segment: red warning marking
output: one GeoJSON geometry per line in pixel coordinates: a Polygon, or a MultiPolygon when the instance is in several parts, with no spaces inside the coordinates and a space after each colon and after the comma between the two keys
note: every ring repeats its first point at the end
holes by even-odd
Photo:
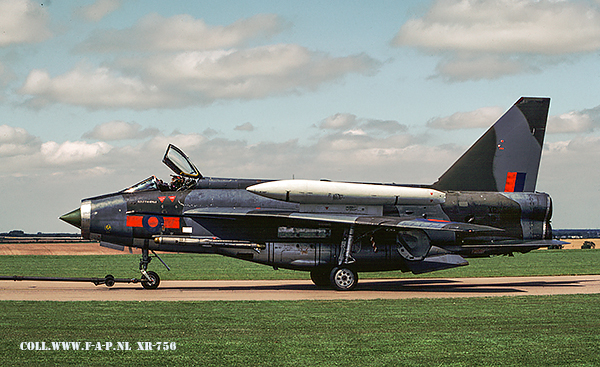
{"type": "Polygon", "coordinates": [[[163,203],[166,198],[165,196],[159,196],[158,198],[161,203],[163,203]]]}
{"type": "Polygon", "coordinates": [[[169,200],[170,198],[171,202],[175,202],[174,201],[176,198],[176,196],[169,196],[169,200]]]}
{"type": "Polygon", "coordinates": [[[143,222],[142,224],[143,217],[141,216],[127,216],[126,221],[126,226],[129,227],[143,227],[143,222]]]}
{"type": "Polygon", "coordinates": [[[179,228],[180,226],[180,221],[178,217],[164,217],[164,227],[167,228],[179,228]]]}

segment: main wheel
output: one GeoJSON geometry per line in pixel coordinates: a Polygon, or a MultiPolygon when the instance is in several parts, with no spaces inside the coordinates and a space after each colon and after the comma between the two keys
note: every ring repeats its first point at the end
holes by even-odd
{"type": "Polygon", "coordinates": [[[148,271],[147,274],[151,281],[147,280],[143,275],[142,278],[141,283],[143,288],[146,289],[155,289],[159,286],[160,282],[160,278],[157,273],[152,271],[148,271]]]}
{"type": "Polygon", "coordinates": [[[342,267],[335,268],[331,271],[330,276],[330,284],[337,290],[342,291],[346,291],[351,290],[357,285],[358,279],[357,273],[350,269],[342,267]]]}
{"type": "Polygon", "coordinates": [[[324,272],[315,270],[310,272],[310,276],[313,283],[318,287],[331,287],[329,272],[324,272]]]}

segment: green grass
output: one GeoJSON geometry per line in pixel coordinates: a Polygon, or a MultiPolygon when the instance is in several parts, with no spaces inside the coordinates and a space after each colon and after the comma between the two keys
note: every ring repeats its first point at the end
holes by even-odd
{"type": "Polygon", "coordinates": [[[0,351],[3,366],[21,365],[158,366],[190,365],[215,366],[432,366],[438,365],[480,366],[588,366],[599,365],[600,317],[594,306],[600,302],[600,295],[569,295],[565,296],[353,301],[247,302],[0,302],[0,351]],[[21,351],[20,342],[60,341],[101,342],[130,342],[133,351],[21,351]],[[176,351],[137,351],[137,341],[176,342],[176,351]]]}
{"type": "MultiPolygon", "coordinates": [[[[589,366],[600,365],[600,354],[596,352],[600,341],[600,315],[596,310],[600,295],[566,295],[562,296],[352,301],[177,302],[0,302],[0,354],[3,366],[80,366],[139,366],[143,365],[162,366],[187,365],[212,366],[424,366],[438,365],[465,366],[555,366],[568,365],[589,366]],[[55,342],[130,343],[132,351],[24,351],[19,348],[21,342],[55,342]],[[176,351],[138,351],[136,342],[176,342],[176,351]]],[[[598,274],[600,250],[535,251],[524,255],[470,260],[471,266],[432,273],[436,277],[554,275],[565,274],[598,274]]],[[[111,256],[0,256],[0,275],[75,276],[103,276],[109,272],[118,277],[137,277],[138,255],[115,255],[111,256]]],[[[308,273],[283,270],[273,271],[270,267],[218,256],[183,254],[167,254],[162,257],[174,270],[168,273],[156,259],[150,267],[166,279],[308,279],[308,273]]],[[[415,277],[397,272],[363,273],[361,277],[415,277]]]]}
{"type": "MultiPolygon", "coordinates": [[[[524,254],[517,254],[513,257],[501,256],[497,257],[469,259],[469,266],[425,274],[418,277],[469,277],[512,276],[600,274],[600,249],[596,250],[542,250],[524,254]]],[[[60,276],[103,277],[109,273],[119,278],[139,277],[138,265],[140,255],[127,255],[54,256],[37,255],[17,256],[0,256],[0,275],[60,276]]],[[[215,255],[183,254],[165,254],[161,256],[173,270],[168,272],[157,259],[153,260],[148,269],[157,271],[163,280],[252,279],[309,279],[308,273],[286,270],[274,271],[271,267],[215,255]]],[[[360,278],[377,278],[416,277],[410,273],[392,272],[362,273],[360,278]]]]}

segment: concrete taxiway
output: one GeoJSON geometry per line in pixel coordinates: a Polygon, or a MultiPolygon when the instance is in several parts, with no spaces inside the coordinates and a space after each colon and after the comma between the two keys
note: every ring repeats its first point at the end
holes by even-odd
{"type": "Polygon", "coordinates": [[[344,292],[317,288],[309,280],[196,281],[162,281],[158,289],[145,291],[139,284],[117,284],[110,288],[103,285],[96,286],[91,283],[49,282],[29,281],[0,281],[0,300],[73,301],[180,301],[299,300],[322,300],[385,299],[476,297],[519,296],[524,295],[591,294],[600,293],[600,275],[578,276],[524,277],[478,278],[391,279],[363,279],[354,291],[344,292]]]}

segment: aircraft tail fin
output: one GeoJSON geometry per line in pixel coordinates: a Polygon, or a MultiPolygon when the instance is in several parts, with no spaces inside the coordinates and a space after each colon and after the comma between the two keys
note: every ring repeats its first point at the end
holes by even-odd
{"type": "Polygon", "coordinates": [[[435,189],[446,191],[488,191],[511,192],[531,192],[535,191],[550,101],[550,98],[522,97],[474,144],[431,186],[435,189]]]}

